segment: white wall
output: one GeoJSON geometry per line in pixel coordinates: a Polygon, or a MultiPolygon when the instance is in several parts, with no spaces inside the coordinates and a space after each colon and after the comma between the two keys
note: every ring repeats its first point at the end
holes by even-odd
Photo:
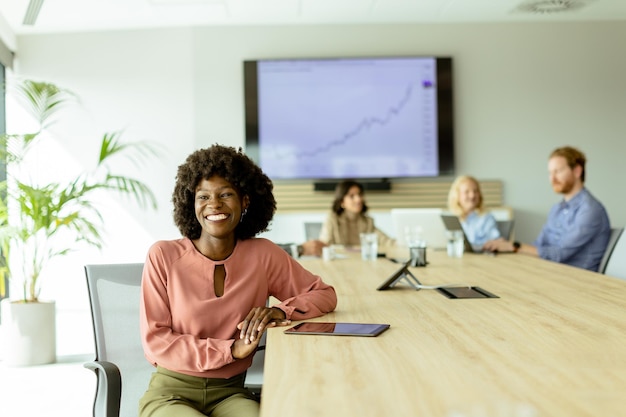
{"type": "Polygon", "coordinates": [[[170,199],[177,167],[195,146],[194,119],[194,98],[193,37],[190,29],[162,31],[143,31],[102,35],[79,35],[34,37],[21,40],[16,71],[19,76],[51,81],[71,90],[81,98],[82,107],[68,107],[69,118],[53,127],[57,137],[63,141],[57,144],[59,156],[42,155],[42,159],[59,160],[57,171],[68,174],[91,168],[97,160],[98,145],[104,132],[123,130],[123,138],[130,140],[156,140],[164,146],[163,156],[146,167],[124,166],[124,172],[137,177],[148,183],[158,196],[159,211],[141,210],[126,200],[116,200],[114,194],[104,201],[107,247],[101,252],[94,249],[76,252],[61,260],[56,260],[42,276],[43,286],[42,297],[56,300],[58,308],[58,353],[91,352],[93,343],[83,265],[90,263],[125,262],[142,262],[151,243],[158,239],[177,238],[179,234],[172,221],[170,199]]]}
{"type": "MultiPolygon", "coordinates": [[[[60,268],[67,277],[49,277],[50,284],[63,282],[64,286],[47,286],[50,297],[57,299],[60,310],[86,312],[82,267],[83,263],[142,261],[150,242],[178,236],[171,219],[170,199],[176,168],[192,150],[218,142],[238,146],[244,145],[242,59],[261,58],[432,54],[453,56],[455,73],[456,149],[457,171],[486,179],[503,179],[505,204],[515,209],[517,239],[529,242],[536,236],[551,205],[558,201],[547,180],[547,154],[555,147],[568,144],[580,147],[589,156],[587,186],[606,205],[613,225],[626,225],[625,199],[618,180],[626,177],[626,142],[623,137],[626,130],[626,43],[626,23],[602,22],[597,23],[510,24],[476,24],[199,28],[57,35],[32,35],[18,37],[17,71],[19,75],[52,81],[72,90],[82,98],[86,111],[77,112],[63,151],[80,163],[92,157],[101,132],[124,128],[128,139],[154,139],[168,147],[165,159],[137,173],[159,193],[159,212],[142,212],[124,203],[112,202],[108,246],[102,253],[90,252],[70,259],[60,268]]],[[[91,348],[91,335],[89,329],[66,349],[82,352],[91,348]]],[[[88,317],[78,314],[79,319],[60,334],[62,340],[77,332],[76,326],[88,325],[88,317]]]]}
{"type": "Polygon", "coordinates": [[[455,75],[456,149],[457,171],[486,179],[501,178],[504,182],[505,204],[514,207],[518,226],[516,237],[531,242],[539,231],[550,206],[558,200],[549,186],[547,174],[547,155],[556,147],[568,144],[582,148],[589,158],[587,186],[606,205],[614,225],[626,225],[626,213],[621,211],[626,198],[614,191],[614,179],[624,175],[621,159],[626,153],[626,142],[621,139],[626,128],[623,111],[626,107],[626,46],[616,41],[626,34],[626,23],[603,23],[590,24],[492,24],[360,26],[346,27],[211,28],[197,29],[195,51],[199,90],[208,95],[197,97],[198,109],[203,105],[210,117],[197,117],[197,138],[217,138],[235,144],[242,144],[244,134],[242,97],[241,60],[250,58],[430,54],[449,55],[454,58],[455,75]]]}

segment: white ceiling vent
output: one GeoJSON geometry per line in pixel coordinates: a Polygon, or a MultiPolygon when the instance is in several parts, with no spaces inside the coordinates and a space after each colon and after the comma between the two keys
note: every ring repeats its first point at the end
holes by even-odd
{"type": "Polygon", "coordinates": [[[521,3],[514,11],[535,14],[552,14],[565,12],[569,12],[581,9],[596,0],[532,0],[521,3]]]}

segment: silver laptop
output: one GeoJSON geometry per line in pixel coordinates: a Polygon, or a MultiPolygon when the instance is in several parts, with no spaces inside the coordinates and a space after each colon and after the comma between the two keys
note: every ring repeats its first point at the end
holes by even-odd
{"type": "Polygon", "coordinates": [[[398,208],[389,210],[390,212],[396,239],[400,245],[405,244],[405,231],[410,228],[420,227],[422,239],[426,241],[427,247],[435,249],[445,249],[447,242],[445,234],[446,230],[441,220],[442,209],[434,208],[398,208]]]}
{"type": "Polygon", "coordinates": [[[456,215],[444,213],[440,215],[443,222],[445,229],[451,231],[459,231],[459,230],[463,233],[464,241],[464,248],[465,252],[472,253],[481,253],[483,252],[481,248],[474,248],[469,241],[465,232],[459,219],[456,215]]]}

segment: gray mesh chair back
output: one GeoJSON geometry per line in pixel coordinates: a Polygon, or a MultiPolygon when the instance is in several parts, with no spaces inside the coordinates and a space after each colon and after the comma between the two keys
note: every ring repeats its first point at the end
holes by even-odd
{"type": "Polygon", "coordinates": [[[304,223],[305,231],[305,238],[307,241],[310,240],[315,240],[319,239],[320,234],[323,224],[320,222],[306,222],[304,223]]]}
{"type": "MultiPolygon", "coordinates": [[[[140,291],[143,263],[87,265],[85,269],[90,299],[96,349],[96,361],[86,363],[85,367],[93,370],[97,376],[97,387],[93,413],[94,417],[137,417],[139,400],[146,390],[154,368],[144,357],[139,328],[139,313],[140,291]]],[[[265,333],[260,342],[259,350],[254,356],[252,365],[247,372],[245,386],[259,397],[263,381],[265,333]]]]}
{"type": "Polygon", "coordinates": [[[624,228],[615,228],[611,230],[611,236],[606,250],[599,268],[599,272],[622,279],[626,279],[626,236],[623,232],[624,228]]]}
{"type": "Polygon", "coordinates": [[[498,229],[502,238],[509,240],[511,237],[513,229],[514,224],[514,220],[497,220],[496,223],[498,229]]]}
{"type": "Polygon", "coordinates": [[[138,402],[148,385],[150,376],[154,369],[144,357],[139,330],[139,316],[140,286],[143,267],[142,263],[125,264],[87,265],[85,269],[90,299],[96,350],[96,360],[84,366],[95,371],[97,377],[97,390],[94,405],[94,417],[136,417],[138,413],[138,402]]]}

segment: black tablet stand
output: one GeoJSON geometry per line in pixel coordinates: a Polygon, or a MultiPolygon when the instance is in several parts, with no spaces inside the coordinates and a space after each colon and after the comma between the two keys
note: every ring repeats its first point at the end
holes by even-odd
{"type": "Polygon", "coordinates": [[[376,290],[384,290],[389,289],[393,287],[397,284],[403,282],[415,289],[418,290],[422,288],[422,284],[408,269],[411,261],[406,263],[390,277],[382,284],[376,290]]]}
{"type": "Polygon", "coordinates": [[[421,282],[408,270],[407,266],[405,266],[400,276],[391,283],[389,287],[393,287],[396,284],[403,281],[418,291],[421,287],[421,282]]]}

